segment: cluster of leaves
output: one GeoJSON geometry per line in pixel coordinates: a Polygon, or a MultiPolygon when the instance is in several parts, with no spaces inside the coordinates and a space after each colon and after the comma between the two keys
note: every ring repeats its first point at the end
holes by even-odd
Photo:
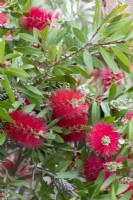
{"type": "Polygon", "coordinates": [[[122,195],[120,194],[127,189],[129,185],[120,183],[121,179],[129,170],[130,166],[127,160],[123,162],[124,168],[118,172],[119,178],[114,174],[104,181],[104,174],[102,170],[95,182],[87,182],[83,174],[83,165],[90,152],[84,142],[71,144],[64,141],[57,133],[62,133],[62,128],[57,125],[58,119],[52,120],[52,114],[48,104],[49,96],[58,88],[69,88],[75,90],[79,90],[83,92],[89,105],[89,124],[83,128],[87,132],[91,129],[92,125],[101,120],[109,124],[113,124],[125,139],[121,146],[121,150],[118,155],[132,158],[132,154],[131,150],[133,138],[133,122],[132,118],[128,124],[123,125],[122,118],[129,110],[132,110],[133,88],[132,82],[133,76],[131,68],[132,59],[132,48],[133,28],[129,13],[125,12],[127,5],[119,5],[108,14],[103,17],[100,0],[96,0],[92,2],[88,3],[88,1],[67,0],[62,2],[61,0],[49,1],[49,3],[44,5],[43,1],[25,0],[7,0],[0,8],[1,12],[11,16],[9,18],[9,23],[0,26],[0,122],[1,126],[0,143],[0,157],[1,161],[0,176],[0,189],[1,193],[11,199],[46,199],[71,200],[78,199],[85,200],[90,199],[94,200],[103,199],[114,200],[118,198],[122,200],[131,198],[132,192],[130,191],[122,195]],[[45,142],[44,146],[38,149],[28,149],[12,142],[3,130],[5,122],[14,122],[9,113],[20,108],[27,113],[35,113],[37,117],[43,118],[47,123],[49,128],[49,132],[45,134],[45,142]],[[41,5],[44,9],[61,9],[61,17],[55,27],[51,26],[46,26],[41,33],[38,29],[34,28],[32,32],[25,30],[21,24],[21,16],[27,15],[29,7],[41,5]],[[121,68],[124,78],[123,83],[118,88],[116,83],[112,83],[107,91],[104,92],[104,87],[99,75],[94,76],[95,69],[98,75],[106,65],[116,74],[121,68]],[[30,104],[26,105],[25,100],[29,100],[30,104]],[[76,155],[80,152],[80,158],[76,155]],[[19,158],[16,163],[15,158],[19,158]],[[26,168],[23,172],[22,168],[26,168]],[[27,175],[26,170],[29,170],[27,175]]]}

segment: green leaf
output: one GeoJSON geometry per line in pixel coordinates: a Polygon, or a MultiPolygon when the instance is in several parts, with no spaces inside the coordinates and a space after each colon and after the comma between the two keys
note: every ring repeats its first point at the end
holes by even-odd
{"type": "Polygon", "coordinates": [[[25,55],[39,56],[43,56],[42,51],[41,53],[38,49],[28,46],[24,46],[26,47],[18,47],[14,48],[14,50],[22,53],[25,55]]]}
{"type": "Polygon", "coordinates": [[[68,172],[64,172],[58,173],[58,175],[54,178],[61,179],[73,179],[78,177],[79,173],[76,171],[66,171],[68,172]]]}
{"type": "Polygon", "coordinates": [[[64,141],[61,136],[60,137],[57,133],[56,135],[55,142],[60,143],[64,143],[64,141]]]}
{"type": "Polygon", "coordinates": [[[76,81],[73,77],[64,75],[62,76],[58,76],[47,79],[47,81],[51,81],[65,83],[63,82],[74,84],[76,83],[76,81]]]}
{"type": "Polygon", "coordinates": [[[130,199],[132,195],[132,191],[129,191],[125,193],[125,195],[124,193],[120,199],[121,200],[130,200],[130,199]]]}
{"type": "Polygon", "coordinates": [[[50,129],[53,131],[58,133],[62,133],[62,131],[61,127],[57,126],[54,126],[50,129]]]}
{"type": "Polygon", "coordinates": [[[14,197],[16,197],[23,200],[26,198],[24,196],[19,194],[15,192],[10,190],[9,193],[14,197]]]}
{"type": "Polygon", "coordinates": [[[56,45],[61,41],[64,36],[66,32],[66,30],[64,29],[62,30],[58,33],[56,38],[54,42],[55,46],[56,45]]]}
{"type": "Polygon", "coordinates": [[[121,194],[125,191],[126,191],[129,186],[128,184],[119,184],[119,187],[117,191],[117,195],[121,194]]]}
{"type": "Polygon", "coordinates": [[[29,104],[31,105],[27,105],[23,107],[23,111],[27,113],[31,112],[35,107],[35,104],[29,104]]]}
{"type": "Polygon", "coordinates": [[[59,122],[59,118],[57,118],[53,120],[48,124],[49,129],[50,128],[52,127],[59,122]]]}
{"type": "Polygon", "coordinates": [[[86,39],[84,35],[81,30],[80,30],[77,28],[73,28],[73,32],[76,38],[82,42],[85,43],[86,41],[86,39]]]}
{"type": "Polygon", "coordinates": [[[114,174],[110,176],[109,175],[109,179],[108,177],[103,184],[101,186],[100,190],[103,190],[111,184],[115,179],[116,175],[114,174]]]}
{"type": "Polygon", "coordinates": [[[93,62],[91,54],[87,51],[89,50],[85,50],[83,53],[83,58],[84,62],[89,69],[91,70],[93,66],[93,62]]]}
{"type": "Polygon", "coordinates": [[[27,184],[27,182],[23,180],[17,180],[13,182],[8,183],[10,184],[8,185],[17,186],[19,187],[20,186],[26,186],[27,184]]]}
{"type": "Polygon", "coordinates": [[[116,84],[114,83],[113,83],[110,88],[109,91],[109,99],[108,97],[109,101],[113,100],[116,94],[117,90],[116,84]]]}
{"type": "Polygon", "coordinates": [[[9,122],[13,123],[13,121],[11,117],[7,114],[6,110],[0,107],[0,117],[4,119],[9,122]]]}
{"type": "Polygon", "coordinates": [[[15,101],[14,92],[12,91],[10,83],[6,75],[3,73],[4,78],[5,82],[4,83],[4,87],[6,91],[6,92],[8,95],[11,102],[12,103],[16,102],[15,101]]]}
{"type": "Polygon", "coordinates": [[[42,40],[44,40],[47,36],[49,28],[47,25],[43,30],[42,33],[42,40]]]}
{"type": "Polygon", "coordinates": [[[26,33],[19,33],[19,35],[23,40],[33,43],[39,43],[38,39],[34,37],[33,36],[26,33]]]}
{"type": "Polygon", "coordinates": [[[95,0],[95,11],[94,22],[97,27],[100,23],[101,21],[101,15],[100,17],[101,11],[100,13],[101,9],[101,5],[99,0],[95,0]]]}
{"type": "Polygon", "coordinates": [[[92,122],[93,124],[99,121],[100,121],[100,107],[99,106],[95,101],[92,106],[92,111],[91,112],[92,118],[92,122]]]}
{"type": "Polygon", "coordinates": [[[117,197],[116,197],[114,183],[111,188],[111,195],[113,200],[117,200],[117,197]]]}
{"type": "Polygon", "coordinates": [[[27,69],[33,69],[35,66],[31,64],[25,64],[19,67],[19,68],[24,70],[27,69]]]}
{"type": "Polygon", "coordinates": [[[39,91],[36,87],[32,86],[28,86],[24,88],[28,88],[26,89],[40,96],[42,96],[43,95],[40,90],[39,91]]]}
{"type": "Polygon", "coordinates": [[[35,39],[36,37],[38,42],[38,38],[41,37],[40,31],[36,28],[34,26],[33,31],[33,35],[35,39]]]}
{"type": "Polygon", "coordinates": [[[19,68],[15,67],[11,67],[7,69],[1,69],[1,71],[3,71],[6,75],[19,77],[20,78],[28,78],[29,76],[29,74],[28,74],[23,70],[19,68]]]}
{"type": "Polygon", "coordinates": [[[5,40],[4,36],[1,40],[0,38],[0,64],[2,62],[4,58],[5,48],[5,40]]]}
{"type": "Polygon", "coordinates": [[[5,132],[1,132],[3,133],[0,133],[0,145],[3,145],[6,139],[7,134],[5,132]]]}
{"type": "Polygon", "coordinates": [[[61,162],[61,164],[59,164],[56,168],[56,173],[66,171],[64,170],[68,170],[66,169],[71,165],[71,161],[70,160],[66,161],[61,162]]]}
{"type": "Polygon", "coordinates": [[[0,107],[5,108],[14,108],[14,106],[10,103],[6,101],[0,101],[0,107]]]}
{"type": "Polygon", "coordinates": [[[93,65],[95,67],[102,68],[103,66],[101,62],[97,57],[93,56],[92,55],[93,65]]]}
{"type": "Polygon", "coordinates": [[[101,102],[101,107],[103,111],[105,114],[105,116],[110,116],[110,109],[108,103],[109,102],[101,102]]]}
{"type": "Polygon", "coordinates": [[[11,59],[16,58],[22,55],[18,54],[20,53],[11,53],[4,56],[4,61],[11,59]]]}
{"type": "Polygon", "coordinates": [[[115,62],[112,57],[106,50],[101,47],[99,47],[101,54],[103,58],[108,65],[114,72],[118,72],[117,64],[115,62]]]}
{"type": "Polygon", "coordinates": [[[86,78],[90,78],[90,76],[85,70],[80,67],[76,66],[70,66],[69,70],[70,70],[74,73],[76,74],[80,74],[86,78]]]}
{"type": "Polygon", "coordinates": [[[115,55],[120,59],[122,63],[126,65],[128,68],[130,66],[130,62],[128,58],[123,54],[125,53],[123,53],[118,49],[116,47],[112,47],[112,49],[115,55]]]}
{"type": "Polygon", "coordinates": [[[48,55],[49,53],[49,59],[52,61],[54,61],[56,57],[57,49],[56,51],[56,46],[55,45],[53,46],[49,49],[48,55]]]}
{"type": "Polygon", "coordinates": [[[132,117],[129,123],[129,129],[128,138],[131,143],[133,140],[133,135],[132,130],[133,132],[133,117],[132,117]]]}

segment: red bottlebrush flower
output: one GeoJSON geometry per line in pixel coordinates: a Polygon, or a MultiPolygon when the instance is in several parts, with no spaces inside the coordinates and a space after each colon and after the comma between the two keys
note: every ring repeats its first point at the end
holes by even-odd
{"type": "Polygon", "coordinates": [[[72,130],[70,134],[66,135],[61,135],[64,140],[70,142],[75,142],[82,141],[84,137],[85,133],[85,131],[81,130],[72,130]]]}
{"type": "Polygon", "coordinates": [[[81,92],[72,90],[64,89],[57,89],[54,94],[50,101],[50,103],[53,113],[53,118],[60,118],[59,125],[66,128],[77,126],[75,127],[81,127],[81,125],[86,125],[88,120],[88,115],[87,117],[88,109],[88,104],[84,102],[83,101],[84,96],[81,92]]]}
{"type": "Polygon", "coordinates": [[[99,174],[104,168],[103,164],[105,163],[99,158],[95,156],[91,156],[87,158],[84,163],[84,174],[87,180],[90,181],[95,181],[97,178],[99,174]]]}
{"type": "Polygon", "coordinates": [[[101,72],[101,79],[103,80],[104,84],[104,91],[108,90],[108,88],[109,88],[111,84],[115,82],[116,84],[116,86],[120,86],[122,84],[121,79],[122,79],[124,78],[121,70],[120,69],[118,73],[114,73],[111,69],[107,68],[103,68],[101,72]]]}
{"type": "Polygon", "coordinates": [[[103,157],[109,157],[115,155],[116,153],[119,149],[119,143],[118,143],[120,138],[120,134],[116,131],[115,130],[113,126],[109,124],[103,123],[105,122],[100,122],[93,126],[93,127],[90,133],[88,133],[87,138],[87,142],[89,143],[89,147],[98,155],[102,156],[103,157]]]}
{"type": "Polygon", "coordinates": [[[59,15],[57,12],[55,15],[51,12],[47,12],[44,10],[38,7],[34,7],[30,8],[30,9],[28,13],[28,16],[23,16],[21,20],[22,25],[24,25],[26,29],[30,30],[30,31],[34,28],[36,28],[41,31],[47,26],[50,26],[50,23],[55,20],[58,20],[59,19],[59,15]]]}
{"type": "Polygon", "coordinates": [[[71,142],[73,141],[74,142],[80,141],[82,140],[84,135],[84,131],[82,130],[81,129],[82,126],[87,124],[88,120],[88,114],[87,116],[88,110],[88,104],[84,102],[83,101],[84,96],[81,92],[72,90],[64,89],[57,89],[52,97],[50,101],[50,103],[53,113],[52,118],[54,119],[58,118],[60,119],[58,123],[58,125],[66,129],[68,129],[72,132],[70,134],[63,136],[65,135],[62,136],[64,140],[71,142]]]}
{"type": "Polygon", "coordinates": [[[8,135],[11,139],[12,140],[17,143],[24,146],[33,148],[37,148],[43,145],[43,143],[41,139],[40,140],[39,135],[45,134],[47,131],[47,126],[45,122],[41,119],[37,118],[34,116],[24,112],[20,110],[17,110],[10,114],[10,116],[14,121],[14,123],[11,123],[7,122],[5,128],[6,131],[8,135]]]}

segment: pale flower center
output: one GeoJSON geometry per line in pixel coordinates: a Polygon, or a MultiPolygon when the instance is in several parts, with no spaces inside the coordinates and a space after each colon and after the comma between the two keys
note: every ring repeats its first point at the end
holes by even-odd
{"type": "Polygon", "coordinates": [[[104,136],[102,139],[101,143],[106,146],[108,146],[110,143],[111,142],[109,136],[104,136]]]}

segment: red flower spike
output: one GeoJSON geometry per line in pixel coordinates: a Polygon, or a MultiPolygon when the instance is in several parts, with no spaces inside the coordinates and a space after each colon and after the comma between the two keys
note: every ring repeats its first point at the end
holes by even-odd
{"type": "Polygon", "coordinates": [[[82,129],[83,124],[84,125],[87,125],[88,119],[88,104],[83,101],[84,96],[81,92],[72,90],[64,89],[57,89],[52,97],[50,101],[51,108],[53,112],[52,117],[54,119],[59,118],[59,122],[57,124],[62,127],[71,131],[71,133],[67,135],[63,135],[62,138],[67,141],[72,142],[77,142],[83,140],[84,132],[82,129]]]}
{"type": "Polygon", "coordinates": [[[116,84],[116,86],[120,86],[122,84],[121,79],[122,79],[124,78],[121,70],[120,69],[118,73],[114,73],[112,70],[112,69],[107,68],[103,68],[101,72],[101,79],[103,80],[104,84],[104,91],[108,90],[108,89],[111,85],[111,84],[115,82],[116,84]]]}
{"type": "Polygon", "coordinates": [[[115,130],[113,126],[109,124],[103,123],[105,122],[100,122],[93,126],[93,127],[90,133],[88,133],[87,137],[87,141],[89,145],[90,148],[98,155],[104,157],[109,157],[115,155],[116,153],[119,149],[119,144],[120,134],[117,132],[115,130]]]}
{"type": "Polygon", "coordinates": [[[84,139],[85,131],[81,130],[77,131],[79,130],[72,130],[72,133],[71,133],[67,135],[62,135],[64,136],[61,135],[64,140],[70,142],[75,142],[82,141],[84,139]]]}
{"type": "Polygon", "coordinates": [[[72,90],[64,89],[57,89],[55,92],[53,97],[52,97],[50,102],[52,110],[53,110],[53,118],[60,118],[60,120],[59,125],[67,128],[70,127],[74,127],[74,126],[78,127],[82,125],[86,125],[88,120],[88,114],[87,116],[88,110],[88,104],[84,102],[83,101],[84,96],[81,92],[72,90]]]}
{"type": "Polygon", "coordinates": [[[99,158],[95,156],[91,156],[87,158],[84,163],[84,174],[87,180],[90,181],[95,181],[97,178],[99,174],[104,168],[103,164],[105,163],[99,158]]]}
{"type": "Polygon", "coordinates": [[[6,123],[5,130],[6,130],[8,135],[10,138],[10,139],[19,144],[22,145],[27,146],[25,147],[36,148],[41,147],[43,144],[42,140],[39,138],[39,134],[45,134],[47,131],[47,126],[45,122],[41,119],[37,118],[34,116],[24,112],[20,110],[17,110],[10,114],[10,116],[14,121],[14,123],[13,124],[8,122],[6,123]]]}
{"type": "Polygon", "coordinates": [[[38,7],[31,7],[29,11],[28,16],[23,16],[21,20],[22,25],[24,25],[26,29],[30,30],[31,31],[34,29],[32,28],[36,28],[41,31],[47,26],[50,26],[50,24],[53,20],[57,20],[59,19],[59,15],[57,12],[55,16],[52,12],[47,12],[44,10],[38,7]]]}

